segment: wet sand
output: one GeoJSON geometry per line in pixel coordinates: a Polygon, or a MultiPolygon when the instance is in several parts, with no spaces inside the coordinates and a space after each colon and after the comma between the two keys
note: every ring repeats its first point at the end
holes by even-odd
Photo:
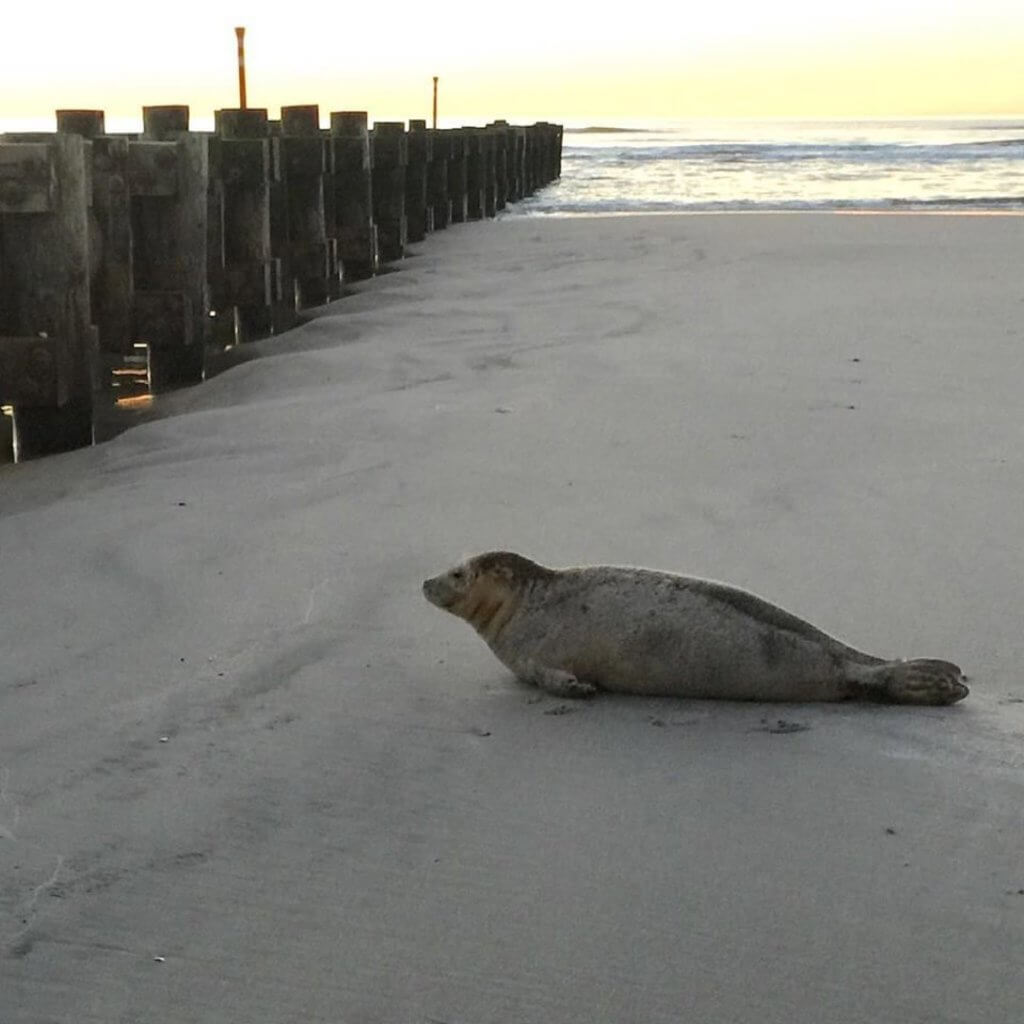
{"type": "Polygon", "coordinates": [[[496,1024],[735,1022],[1016,1022],[1020,1016],[1024,905],[1024,639],[1020,627],[1024,461],[1020,419],[1023,217],[802,215],[506,220],[439,232],[402,265],[207,384],[158,401],[160,416],[96,448],[0,471],[0,1022],[196,1021],[496,1024]],[[469,629],[423,601],[419,583],[464,554],[501,546],[550,564],[618,561],[719,578],[758,592],[858,646],[883,655],[952,658],[972,677],[972,696],[952,709],[730,704],[608,697],[573,706],[518,686],[469,629]]]}

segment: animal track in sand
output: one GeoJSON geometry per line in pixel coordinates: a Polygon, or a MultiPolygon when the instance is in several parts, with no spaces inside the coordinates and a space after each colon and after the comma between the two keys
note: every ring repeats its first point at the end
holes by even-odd
{"type": "Polygon", "coordinates": [[[20,818],[20,806],[14,802],[9,793],[10,777],[10,769],[3,766],[0,770],[0,813],[5,816],[0,818],[0,839],[16,840],[16,831],[20,818]],[[5,808],[9,808],[9,812],[5,812],[5,808]]]}
{"type": "Polygon", "coordinates": [[[758,727],[756,731],[761,731],[773,734],[786,734],[810,730],[811,726],[805,724],[782,719],[778,719],[774,722],[769,723],[766,719],[762,719],[762,724],[758,727]]]}
{"type": "MultiPolygon", "coordinates": [[[[56,861],[54,869],[50,876],[30,890],[29,894],[15,906],[13,915],[21,926],[7,942],[12,956],[25,956],[32,948],[32,941],[27,938],[27,934],[32,925],[38,900],[41,895],[55,886],[65,863],[64,854],[56,854],[56,861]]],[[[10,769],[3,766],[0,770],[0,810],[5,811],[6,823],[0,823],[0,839],[15,842],[25,842],[19,839],[16,833],[20,820],[20,808],[10,795],[10,769]]],[[[26,843],[24,844],[41,850],[36,844],[26,843]]]]}

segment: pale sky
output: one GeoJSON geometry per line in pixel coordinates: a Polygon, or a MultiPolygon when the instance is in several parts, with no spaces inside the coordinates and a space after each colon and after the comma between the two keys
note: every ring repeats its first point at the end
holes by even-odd
{"type": "Polygon", "coordinates": [[[114,116],[138,116],[143,104],[189,103],[196,117],[209,117],[216,108],[237,105],[234,24],[246,25],[249,106],[267,106],[275,117],[282,104],[319,103],[323,114],[336,109],[368,109],[372,119],[429,117],[431,76],[439,75],[441,123],[477,123],[498,117],[589,122],[691,117],[792,117],[1024,114],[1024,0],[857,0],[830,4],[817,0],[707,0],[701,3],[630,0],[610,7],[531,0],[503,4],[447,0],[366,4],[178,0],[175,4],[24,0],[0,14],[4,56],[0,64],[0,119],[49,117],[56,107],[97,107],[114,116]]]}

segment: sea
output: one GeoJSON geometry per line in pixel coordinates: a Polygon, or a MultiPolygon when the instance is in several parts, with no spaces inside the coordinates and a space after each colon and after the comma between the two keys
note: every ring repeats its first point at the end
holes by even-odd
{"type": "MultiPolygon", "coordinates": [[[[853,210],[1024,211],[1024,114],[1017,117],[897,120],[632,120],[600,124],[565,121],[561,179],[510,208],[505,215],[577,215],[720,211],[853,210]]],[[[0,121],[0,131],[53,131],[53,119],[33,121],[0,121]]],[[[108,117],[108,131],[141,131],[137,118],[108,117]]],[[[213,119],[195,119],[195,128],[210,131],[213,119]]]]}
{"type": "Polygon", "coordinates": [[[1024,211],[1024,118],[958,119],[809,121],[779,120],[646,122],[567,127],[564,134],[561,179],[510,209],[513,215],[587,215],[717,211],[861,210],[868,211],[1024,211]]]}

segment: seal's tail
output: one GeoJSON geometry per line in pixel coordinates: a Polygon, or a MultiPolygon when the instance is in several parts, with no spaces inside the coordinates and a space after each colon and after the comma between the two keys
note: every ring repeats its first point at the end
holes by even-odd
{"type": "Polygon", "coordinates": [[[945,661],[930,659],[914,659],[912,660],[886,662],[869,670],[866,682],[875,689],[882,699],[894,703],[932,705],[949,705],[964,699],[969,693],[962,671],[957,665],[945,661]]]}

